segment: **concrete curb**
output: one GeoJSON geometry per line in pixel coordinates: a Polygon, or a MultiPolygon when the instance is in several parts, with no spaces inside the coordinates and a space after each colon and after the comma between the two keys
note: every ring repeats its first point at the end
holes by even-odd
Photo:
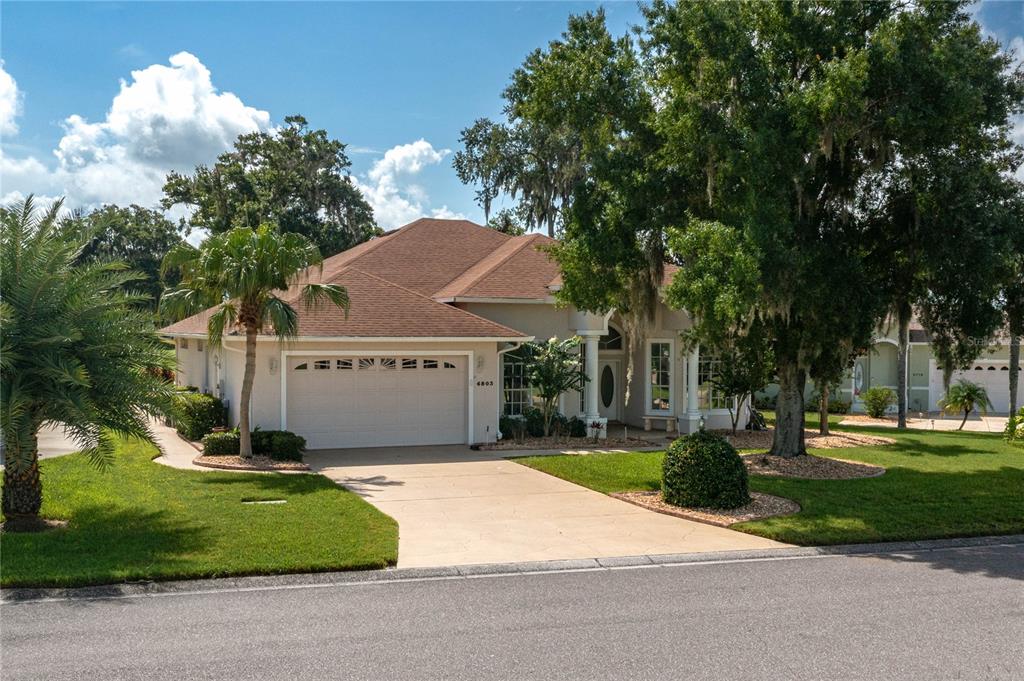
{"type": "Polygon", "coordinates": [[[912,553],[991,546],[1024,545],[1024,534],[1013,535],[848,545],[632,556],[420,568],[390,568],[381,570],[239,577],[159,582],[128,583],[74,588],[12,588],[0,590],[0,603],[11,604],[44,600],[89,600],[181,594],[197,594],[228,591],[251,591],[355,585],[359,584],[519,575],[545,573],[640,568],[819,557],[912,553]]]}

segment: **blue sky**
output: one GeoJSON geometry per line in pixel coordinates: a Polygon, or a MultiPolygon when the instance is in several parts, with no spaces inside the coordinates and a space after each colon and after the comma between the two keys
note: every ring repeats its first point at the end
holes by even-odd
{"type": "MultiPolygon", "coordinates": [[[[528,52],[559,36],[569,14],[597,7],[596,3],[521,2],[459,3],[26,3],[4,1],[0,7],[0,133],[3,151],[0,196],[6,199],[31,192],[45,196],[68,195],[70,204],[156,202],[163,173],[211,161],[239,132],[280,123],[287,114],[300,113],[349,145],[354,174],[374,205],[383,226],[392,227],[419,214],[460,215],[482,221],[472,190],[460,184],[450,166],[460,130],[478,117],[500,115],[500,90],[528,52]]],[[[1024,45],[1024,3],[990,2],[976,10],[984,26],[1006,44],[1024,45]]],[[[612,30],[619,34],[640,19],[635,2],[604,3],[612,30]]]]}

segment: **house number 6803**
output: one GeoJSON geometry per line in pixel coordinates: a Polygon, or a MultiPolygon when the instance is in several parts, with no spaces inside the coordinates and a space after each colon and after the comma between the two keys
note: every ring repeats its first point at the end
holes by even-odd
{"type": "Polygon", "coordinates": [[[477,381],[476,385],[479,386],[490,386],[494,385],[494,381],[477,381]]]}

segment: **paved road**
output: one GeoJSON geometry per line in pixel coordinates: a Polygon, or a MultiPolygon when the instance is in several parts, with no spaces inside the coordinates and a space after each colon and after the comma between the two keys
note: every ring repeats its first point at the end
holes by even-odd
{"type": "Polygon", "coordinates": [[[1024,544],[875,556],[842,556],[506,576],[126,597],[107,600],[6,603],[1,606],[3,679],[416,679],[586,678],[591,679],[1024,679],[1024,544]]]}

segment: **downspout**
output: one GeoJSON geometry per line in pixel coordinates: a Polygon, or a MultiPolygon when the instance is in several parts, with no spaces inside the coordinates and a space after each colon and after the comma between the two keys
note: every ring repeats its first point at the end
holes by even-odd
{"type": "Polygon", "coordinates": [[[500,421],[502,414],[502,405],[500,397],[503,390],[503,362],[502,355],[521,348],[523,344],[522,342],[515,342],[510,346],[498,351],[499,386],[498,384],[499,397],[496,416],[498,425],[496,429],[497,440],[501,440],[503,436],[500,430],[500,421]]]}

